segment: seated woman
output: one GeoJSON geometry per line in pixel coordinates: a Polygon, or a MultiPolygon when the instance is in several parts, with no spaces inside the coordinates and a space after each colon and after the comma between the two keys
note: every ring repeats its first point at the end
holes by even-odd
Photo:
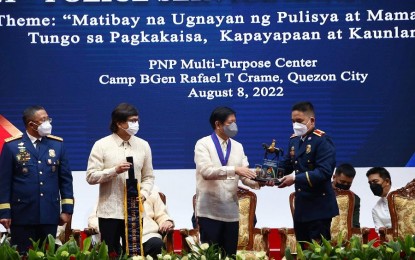
{"type": "MultiPolygon", "coordinates": [[[[150,255],[153,259],[157,259],[157,254],[160,254],[164,245],[162,238],[162,234],[166,233],[174,228],[174,223],[168,214],[167,208],[161,199],[159,195],[157,187],[153,187],[150,196],[143,202],[144,208],[143,227],[142,238],[144,254],[145,256],[150,255]]],[[[88,219],[88,227],[93,229],[99,234],[98,220],[95,209],[88,219]]]]}

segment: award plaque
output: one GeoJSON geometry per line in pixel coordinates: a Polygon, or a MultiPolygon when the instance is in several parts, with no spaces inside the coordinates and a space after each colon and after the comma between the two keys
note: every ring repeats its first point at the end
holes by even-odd
{"type": "Polygon", "coordinates": [[[280,184],[279,178],[283,177],[278,170],[279,168],[279,163],[283,155],[283,150],[275,146],[276,143],[274,138],[271,144],[272,145],[262,144],[265,151],[263,162],[262,164],[255,164],[255,172],[257,176],[254,180],[261,182],[274,181],[275,184],[278,185],[280,184]]]}

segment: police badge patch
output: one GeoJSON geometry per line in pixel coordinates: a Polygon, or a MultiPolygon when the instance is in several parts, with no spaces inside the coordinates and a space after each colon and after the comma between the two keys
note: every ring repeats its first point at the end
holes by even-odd
{"type": "Polygon", "coordinates": [[[310,153],[311,151],[311,146],[309,143],[306,147],[306,154],[310,153]]]}
{"type": "Polygon", "coordinates": [[[55,150],[53,149],[49,149],[49,156],[52,157],[52,158],[56,156],[55,150]]]}

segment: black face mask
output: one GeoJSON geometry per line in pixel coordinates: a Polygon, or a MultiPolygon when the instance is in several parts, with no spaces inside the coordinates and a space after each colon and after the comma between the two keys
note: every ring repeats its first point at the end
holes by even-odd
{"type": "Polygon", "coordinates": [[[383,193],[383,188],[381,184],[375,183],[371,183],[370,186],[370,188],[374,195],[377,196],[381,197],[383,193]]]}
{"type": "Polygon", "coordinates": [[[343,190],[349,190],[351,186],[351,185],[344,184],[338,183],[336,181],[335,186],[336,187],[343,190]]]}

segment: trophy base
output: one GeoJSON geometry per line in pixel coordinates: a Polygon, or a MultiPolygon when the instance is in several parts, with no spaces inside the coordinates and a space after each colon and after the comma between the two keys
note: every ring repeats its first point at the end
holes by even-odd
{"type": "Polygon", "coordinates": [[[258,182],[261,182],[274,181],[275,185],[280,185],[281,183],[281,181],[277,178],[263,178],[257,177],[252,180],[254,180],[258,182]]]}

